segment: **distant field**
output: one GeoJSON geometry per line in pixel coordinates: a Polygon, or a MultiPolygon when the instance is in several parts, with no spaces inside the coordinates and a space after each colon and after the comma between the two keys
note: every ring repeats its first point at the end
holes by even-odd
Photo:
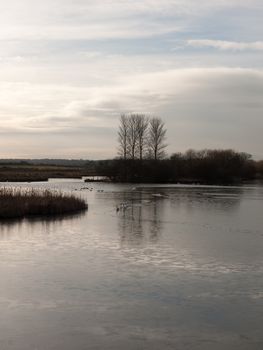
{"type": "Polygon", "coordinates": [[[81,178],[82,176],[89,175],[85,169],[81,167],[62,166],[40,165],[0,165],[0,182],[4,182],[8,181],[13,182],[36,181],[45,181],[51,178],[63,178],[67,177],[72,178],[81,178]]]}

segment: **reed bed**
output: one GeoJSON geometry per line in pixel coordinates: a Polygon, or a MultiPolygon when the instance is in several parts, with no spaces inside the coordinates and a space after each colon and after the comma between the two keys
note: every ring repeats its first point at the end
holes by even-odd
{"type": "Polygon", "coordinates": [[[43,190],[39,189],[2,187],[0,190],[0,219],[17,218],[21,218],[35,216],[52,216],[61,215],[69,213],[76,213],[87,209],[87,205],[84,199],[77,197],[72,194],[66,194],[60,191],[53,191],[46,189],[43,190]]]}

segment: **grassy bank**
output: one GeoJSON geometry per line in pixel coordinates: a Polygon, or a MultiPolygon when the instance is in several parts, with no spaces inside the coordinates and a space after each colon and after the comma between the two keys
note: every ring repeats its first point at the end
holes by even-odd
{"type": "Polygon", "coordinates": [[[17,218],[21,218],[35,216],[53,216],[71,213],[75,213],[86,210],[87,206],[86,202],[82,199],[70,194],[64,194],[58,191],[12,188],[4,188],[0,188],[0,219],[17,218]]]}

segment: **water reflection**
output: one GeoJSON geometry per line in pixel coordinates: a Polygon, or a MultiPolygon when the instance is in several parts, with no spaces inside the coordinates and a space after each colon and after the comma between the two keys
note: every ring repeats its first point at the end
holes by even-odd
{"type": "MultiPolygon", "coordinates": [[[[197,215],[201,218],[209,212],[214,216],[217,211],[224,212],[228,215],[239,210],[240,205],[244,192],[242,188],[229,189],[205,188],[207,189],[193,188],[152,188],[142,187],[132,191],[116,192],[111,194],[114,200],[117,209],[118,226],[121,247],[134,246],[144,246],[144,245],[158,242],[161,236],[164,227],[169,222],[177,222],[178,228],[187,221],[190,214],[194,218],[193,214],[202,213],[197,215]]],[[[203,223],[197,218],[194,222],[196,228],[203,223]]],[[[200,227],[201,231],[205,227],[200,227]]]]}
{"type": "Polygon", "coordinates": [[[125,206],[118,211],[118,228],[122,247],[128,245],[141,246],[147,244],[147,242],[152,243],[157,243],[161,234],[162,230],[163,203],[163,202],[155,198],[151,200],[144,199],[144,192],[139,192],[125,204],[125,206]]]}
{"type": "Polygon", "coordinates": [[[18,233],[22,233],[27,235],[31,232],[35,232],[39,229],[47,234],[59,228],[59,226],[66,222],[70,222],[75,219],[79,219],[86,215],[82,211],[81,213],[69,214],[61,215],[53,217],[49,216],[40,216],[28,218],[10,219],[0,221],[0,240],[8,238],[12,235],[18,233]]]}
{"type": "Polygon", "coordinates": [[[22,231],[21,230],[21,229],[24,224],[24,220],[19,219],[14,219],[12,220],[2,220],[0,223],[0,239],[4,239],[8,236],[15,232],[14,229],[15,226],[16,230],[22,231]]]}
{"type": "Polygon", "coordinates": [[[151,221],[150,230],[150,238],[151,242],[157,242],[160,235],[161,235],[162,229],[162,223],[161,218],[163,213],[162,213],[164,206],[163,207],[163,202],[157,199],[155,199],[151,207],[150,213],[150,217],[152,217],[151,221]]]}
{"type": "MultiPolygon", "coordinates": [[[[103,184],[104,192],[98,192],[102,184],[94,184],[94,191],[81,191],[89,205],[89,212],[78,216],[48,219],[21,220],[17,222],[0,223],[1,284],[0,289],[0,343],[3,350],[54,349],[70,350],[75,349],[160,349],[164,350],[177,349],[262,349],[262,331],[263,250],[262,227],[263,191],[259,188],[255,190],[202,188],[154,188],[141,187],[133,190],[134,185],[103,184]],[[116,207],[125,202],[124,209],[117,212],[116,207]]],[[[47,183],[48,188],[63,186],[67,189],[81,188],[83,184],[70,183],[58,184],[47,183]]]]}
{"type": "Polygon", "coordinates": [[[228,210],[234,211],[238,210],[238,209],[245,191],[241,188],[232,189],[223,189],[212,188],[210,189],[179,189],[170,193],[169,198],[170,196],[171,205],[176,208],[183,207],[190,212],[197,208],[201,210],[216,211],[214,210],[230,211],[228,210]]]}

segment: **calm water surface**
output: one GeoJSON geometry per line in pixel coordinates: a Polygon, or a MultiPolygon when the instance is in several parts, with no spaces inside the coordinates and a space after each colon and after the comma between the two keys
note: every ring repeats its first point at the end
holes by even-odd
{"type": "Polygon", "coordinates": [[[0,223],[0,350],[61,350],[111,349],[118,350],[215,349],[262,350],[263,343],[263,187],[167,187],[102,184],[85,184],[79,181],[54,181],[47,183],[30,184],[18,186],[51,187],[73,192],[85,198],[89,204],[89,211],[83,215],[52,220],[29,220],[0,223]],[[124,209],[115,210],[121,203],[125,203],[124,209]],[[86,186],[93,189],[80,189],[86,186]]]}

